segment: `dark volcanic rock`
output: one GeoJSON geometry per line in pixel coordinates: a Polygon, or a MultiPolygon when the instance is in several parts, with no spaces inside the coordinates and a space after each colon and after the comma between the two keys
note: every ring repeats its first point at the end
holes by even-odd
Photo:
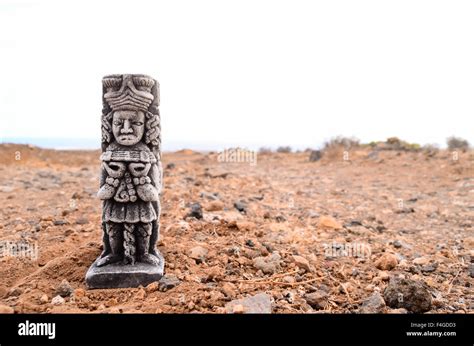
{"type": "Polygon", "coordinates": [[[408,279],[392,278],[384,292],[384,300],[389,307],[396,308],[404,308],[409,311],[417,313],[425,312],[430,310],[432,301],[430,292],[424,287],[423,283],[408,279]]]}
{"type": "Polygon", "coordinates": [[[193,217],[197,219],[201,219],[203,218],[203,214],[202,207],[199,203],[194,203],[191,205],[191,209],[190,214],[189,212],[187,216],[189,217],[193,217]]]}

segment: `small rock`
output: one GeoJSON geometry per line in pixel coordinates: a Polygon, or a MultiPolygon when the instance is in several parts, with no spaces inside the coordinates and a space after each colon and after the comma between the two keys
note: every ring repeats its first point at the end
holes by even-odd
{"type": "Polygon", "coordinates": [[[246,213],[246,210],[247,208],[245,203],[241,201],[238,201],[234,203],[234,207],[240,212],[242,213],[246,213]]]}
{"type": "Polygon", "coordinates": [[[56,294],[60,295],[62,297],[66,297],[70,295],[71,295],[74,290],[66,279],[64,279],[57,288],[56,290],[56,294]]]}
{"type": "Polygon", "coordinates": [[[155,281],[149,284],[145,287],[146,293],[149,293],[154,292],[158,290],[159,285],[157,281],[155,281]]]}
{"type": "Polygon", "coordinates": [[[414,264],[424,266],[422,265],[427,265],[430,261],[431,260],[427,257],[418,257],[413,260],[413,262],[414,264]]]}
{"type": "Polygon", "coordinates": [[[329,229],[341,229],[342,227],[342,225],[337,221],[333,218],[329,216],[320,216],[318,223],[318,225],[320,228],[329,229]]]}
{"type": "Polygon", "coordinates": [[[390,281],[384,292],[384,298],[387,305],[393,308],[404,308],[411,312],[418,313],[429,311],[431,308],[432,301],[430,292],[427,290],[421,282],[408,279],[401,279],[394,276],[390,281]]]}
{"type": "Polygon", "coordinates": [[[403,245],[401,241],[397,240],[396,239],[393,243],[393,246],[396,248],[401,248],[403,245]]]}
{"type": "Polygon", "coordinates": [[[474,278],[474,264],[469,264],[468,268],[469,276],[472,278],[474,278]]]}
{"type": "Polygon", "coordinates": [[[88,224],[89,222],[88,218],[84,217],[80,217],[76,219],[75,223],[79,225],[81,225],[88,224]]]}
{"type": "Polygon", "coordinates": [[[170,275],[166,275],[162,277],[158,283],[159,286],[159,290],[164,292],[165,291],[169,290],[179,285],[181,282],[177,277],[170,275]]]}
{"type": "Polygon", "coordinates": [[[308,304],[309,305],[313,308],[319,310],[324,309],[327,307],[328,303],[328,297],[327,293],[321,290],[315,292],[309,293],[304,296],[304,298],[308,304]]]}
{"type": "Polygon", "coordinates": [[[293,260],[294,258],[295,263],[299,268],[303,269],[308,272],[311,270],[309,262],[307,259],[301,256],[295,255],[293,255],[293,260]]]}
{"type": "Polygon", "coordinates": [[[64,220],[55,220],[54,219],[53,224],[57,226],[66,225],[68,222],[64,220]]]}
{"type": "Polygon", "coordinates": [[[180,234],[186,233],[191,230],[191,227],[189,223],[185,221],[179,221],[179,222],[172,224],[166,230],[172,233],[174,232],[180,234]]]}
{"type": "Polygon", "coordinates": [[[77,298],[81,298],[85,296],[85,290],[80,288],[79,288],[74,290],[74,297],[77,298]]]}
{"type": "Polygon", "coordinates": [[[54,297],[51,302],[54,305],[61,305],[65,303],[65,299],[59,295],[58,295],[54,297]]]}
{"type": "Polygon", "coordinates": [[[216,200],[209,202],[206,206],[206,210],[211,212],[216,211],[220,211],[224,209],[224,204],[222,201],[218,200],[216,200]]]}
{"type": "Polygon", "coordinates": [[[71,228],[68,228],[64,233],[65,236],[69,236],[74,233],[75,233],[75,230],[71,228]]]}
{"type": "Polygon", "coordinates": [[[205,259],[208,253],[208,250],[205,248],[201,246],[196,246],[192,248],[191,248],[189,252],[188,256],[193,259],[197,261],[195,262],[198,263],[204,262],[205,259]]]}
{"type": "Polygon", "coordinates": [[[248,239],[245,244],[250,247],[254,247],[255,245],[255,244],[252,239],[248,239]]]}
{"type": "Polygon", "coordinates": [[[211,200],[218,200],[219,198],[219,194],[217,193],[211,193],[205,192],[201,192],[200,196],[201,198],[205,198],[211,200]]]}
{"type": "Polygon", "coordinates": [[[380,279],[383,281],[389,281],[390,275],[385,271],[381,271],[379,275],[380,279]]]}
{"type": "Polygon", "coordinates": [[[246,232],[254,230],[256,227],[255,223],[248,221],[237,221],[236,224],[237,228],[241,231],[245,231],[246,232]]]}
{"type": "Polygon", "coordinates": [[[312,150],[310,154],[309,160],[310,162],[314,162],[319,161],[322,157],[322,151],[318,150],[312,150]]]}
{"type": "Polygon", "coordinates": [[[433,263],[432,263],[425,265],[421,267],[421,271],[425,273],[429,273],[434,272],[437,268],[439,263],[435,262],[433,263]]]}
{"type": "Polygon", "coordinates": [[[203,218],[203,214],[202,207],[199,203],[194,203],[191,205],[191,209],[190,213],[188,213],[187,217],[193,217],[197,219],[201,219],[203,218]]]}
{"type": "Polygon", "coordinates": [[[45,294],[43,294],[40,298],[40,300],[39,298],[41,304],[45,304],[49,302],[49,297],[45,294]]]}
{"type": "Polygon", "coordinates": [[[174,169],[176,167],[175,163],[171,163],[173,162],[169,163],[166,165],[166,169],[174,169]]]}
{"type": "Polygon", "coordinates": [[[393,254],[387,253],[380,257],[375,263],[376,268],[383,270],[391,270],[395,268],[397,266],[398,262],[397,256],[393,254]]]}
{"type": "Polygon", "coordinates": [[[234,305],[232,309],[232,313],[237,314],[243,314],[245,312],[245,308],[244,306],[240,304],[235,304],[237,305],[234,305]]]}
{"type": "Polygon", "coordinates": [[[14,309],[12,307],[5,305],[1,305],[0,303],[0,314],[12,314],[14,313],[14,309]]]}
{"type": "Polygon", "coordinates": [[[367,313],[383,313],[385,309],[386,305],[384,300],[380,294],[381,293],[375,292],[370,296],[370,297],[363,301],[363,302],[361,306],[358,311],[360,313],[366,314],[367,313]]]}
{"type": "Polygon", "coordinates": [[[226,282],[222,285],[221,290],[221,292],[226,296],[229,298],[231,298],[235,296],[236,294],[236,287],[234,284],[227,282],[226,282]]]}
{"type": "Polygon", "coordinates": [[[254,267],[258,270],[262,270],[263,273],[268,274],[272,274],[276,272],[280,269],[281,258],[279,254],[275,252],[269,256],[264,257],[262,256],[254,258],[253,263],[254,267]]]}
{"type": "Polygon", "coordinates": [[[271,296],[265,293],[258,293],[256,295],[241,299],[233,300],[225,305],[225,309],[227,313],[271,313],[272,309],[271,296]]]}
{"type": "Polygon", "coordinates": [[[282,281],[288,283],[295,283],[296,281],[294,277],[292,276],[287,276],[283,277],[282,281]]]}
{"type": "Polygon", "coordinates": [[[283,215],[279,214],[281,215],[277,215],[275,218],[276,221],[280,223],[287,221],[287,218],[283,215]]]}

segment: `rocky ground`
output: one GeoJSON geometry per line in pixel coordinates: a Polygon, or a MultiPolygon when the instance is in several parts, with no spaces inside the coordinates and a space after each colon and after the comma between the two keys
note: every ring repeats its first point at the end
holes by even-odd
{"type": "Polygon", "coordinates": [[[349,151],[343,161],[342,149],[313,162],[309,162],[310,153],[261,153],[256,164],[219,162],[217,153],[202,154],[187,150],[164,154],[164,192],[162,198],[161,238],[158,245],[166,260],[166,276],[161,282],[134,289],[87,290],[83,279],[89,266],[101,252],[100,203],[94,196],[98,188],[99,151],[62,151],[44,150],[29,146],[2,144],[0,148],[0,312],[162,313],[216,312],[331,313],[470,313],[474,311],[473,289],[474,265],[474,153],[439,151],[378,150],[359,148],[349,151]],[[27,253],[12,255],[12,248],[38,249],[37,260],[27,253]]]}

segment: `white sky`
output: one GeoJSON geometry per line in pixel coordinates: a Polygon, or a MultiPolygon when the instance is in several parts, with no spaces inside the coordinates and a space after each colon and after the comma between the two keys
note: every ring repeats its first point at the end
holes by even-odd
{"type": "Polygon", "coordinates": [[[297,147],[316,146],[326,139],[337,135],[356,136],[363,141],[380,140],[393,136],[422,144],[436,142],[444,145],[446,137],[454,134],[474,142],[474,1],[382,1],[318,1],[208,0],[186,1],[28,1],[0,0],[0,92],[1,136],[6,137],[35,137],[100,138],[101,77],[111,73],[146,73],[159,80],[161,87],[162,132],[165,149],[178,142],[187,147],[214,146],[228,144],[252,147],[286,145],[297,147]]]}

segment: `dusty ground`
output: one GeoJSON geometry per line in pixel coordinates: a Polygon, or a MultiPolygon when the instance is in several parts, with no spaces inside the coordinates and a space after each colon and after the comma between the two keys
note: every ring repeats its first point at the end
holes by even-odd
{"type": "MultiPolygon", "coordinates": [[[[0,241],[37,243],[39,258],[0,256],[0,306],[20,312],[223,312],[226,304],[232,300],[263,292],[271,295],[273,312],[356,312],[367,298],[378,291],[382,294],[391,277],[403,277],[423,282],[433,298],[430,313],[474,311],[472,271],[474,236],[474,156],[472,152],[460,153],[456,161],[450,152],[440,151],[431,156],[424,152],[383,151],[369,155],[369,148],[350,151],[350,160],[342,161],[342,155],[328,156],[317,162],[308,162],[309,153],[286,154],[282,153],[261,154],[255,167],[245,163],[219,163],[216,154],[203,154],[187,151],[164,154],[164,167],[173,162],[175,167],[165,167],[161,239],[158,245],[166,260],[166,274],[177,277],[182,283],[164,293],[153,288],[86,290],[84,279],[88,267],[101,252],[100,203],[95,197],[98,186],[99,151],[58,152],[25,146],[0,145],[0,241]],[[60,284],[65,278],[75,291],[56,306],[51,302],[60,284]],[[193,202],[199,202],[204,208],[204,219],[185,218],[193,202]],[[198,261],[190,251],[197,246],[206,249],[198,261]],[[308,294],[316,292],[317,303],[308,304],[308,294]],[[247,212],[239,212],[233,205],[241,201],[247,212]],[[341,249],[359,249],[344,254],[341,249]]],[[[406,312],[382,306],[376,312],[406,312]]]]}

